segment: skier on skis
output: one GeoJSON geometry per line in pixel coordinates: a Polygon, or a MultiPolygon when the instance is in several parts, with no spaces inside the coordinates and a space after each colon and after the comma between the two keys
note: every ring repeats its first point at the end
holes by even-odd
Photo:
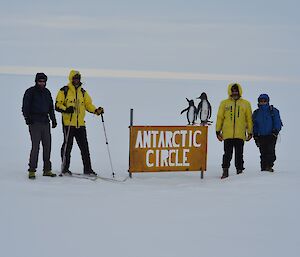
{"type": "Polygon", "coordinates": [[[61,112],[62,114],[64,141],[61,150],[61,157],[63,161],[62,170],[62,175],[72,175],[72,173],[69,169],[70,163],[71,152],[73,144],[73,139],[75,138],[80,149],[84,168],[84,174],[97,176],[97,174],[92,170],[89,149],[84,118],[86,111],[98,115],[98,116],[104,113],[104,109],[101,107],[97,108],[93,105],[92,100],[88,93],[82,87],[80,71],[71,70],[69,76],[69,83],[60,89],[57,95],[55,107],[56,111],[61,112]]]}
{"type": "Polygon", "coordinates": [[[275,149],[277,138],[282,126],[279,110],[269,104],[270,99],[267,94],[261,94],[258,98],[258,109],[255,110],[253,114],[253,129],[254,139],[256,144],[260,151],[261,167],[261,171],[265,171],[274,172],[273,168],[276,158],[275,149]]]}
{"type": "Polygon", "coordinates": [[[43,151],[43,160],[44,164],[43,169],[43,176],[55,177],[57,175],[51,172],[52,167],[50,159],[51,149],[51,138],[49,118],[50,117],[52,124],[52,128],[55,128],[57,125],[54,110],[52,97],[50,91],[46,88],[47,76],[43,73],[37,73],[35,79],[35,85],[27,89],[24,95],[23,100],[22,110],[25,121],[28,126],[32,144],[29,161],[29,179],[35,179],[36,168],[37,168],[40,143],[42,141],[43,151]]]}
{"type": "Polygon", "coordinates": [[[221,179],[227,178],[229,175],[228,173],[233,153],[233,149],[235,149],[235,166],[238,174],[242,173],[244,169],[243,151],[244,145],[244,140],[249,141],[252,137],[252,114],[251,107],[250,103],[246,100],[242,99],[242,88],[240,84],[235,83],[233,84],[229,84],[228,88],[228,92],[229,98],[221,102],[218,112],[217,116],[216,131],[216,135],[219,141],[224,141],[224,151],[223,160],[222,164],[223,172],[221,179]]]}

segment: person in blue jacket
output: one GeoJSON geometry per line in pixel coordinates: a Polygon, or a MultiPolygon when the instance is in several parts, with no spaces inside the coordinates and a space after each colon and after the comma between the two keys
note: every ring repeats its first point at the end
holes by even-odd
{"type": "Polygon", "coordinates": [[[268,171],[273,172],[274,163],[276,159],[275,148],[278,135],[282,127],[282,122],[280,116],[279,110],[269,104],[270,100],[269,96],[266,94],[261,94],[258,98],[258,109],[255,110],[253,114],[253,133],[255,142],[260,151],[261,167],[261,171],[268,171]]]}

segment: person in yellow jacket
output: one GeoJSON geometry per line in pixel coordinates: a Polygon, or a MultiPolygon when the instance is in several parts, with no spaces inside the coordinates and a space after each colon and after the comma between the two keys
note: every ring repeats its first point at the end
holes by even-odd
{"type": "Polygon", "coordinates": [[[236,83],[233,83],[228,85],[228,92],[229,98],[221,102],[218,112],[217,116],[216,129],[216,134],[219,141],[224,141],[224,152],[222,166],[223,170],[222,179],[229,177],[229,168],[233,153],[233,148],[235,151],[235,166],[237,170],[237,174],[243,173],[244,167],[243,152],[244,144],[244,140],[248,141],[251,140],[252,136],[253,125],[252,120],[252,112],[250,103],[246,100],[242,99],[242,88],[240,84],[236,83]]]}
{"type": "Polygon", "coordinates": [[[86,130],[84,118],[86,111],[100,116],[104,111],[102,107],[97,108],[93,105],[92,100],[88,93],[82,87],[80,71],[71,70],[69,76],[69,83],[60,89],[57,95],[55,107],[56,111],[61,112],[62,114],[63,125],[64,141],[61,149],[62,167],[62,175],[72,175],[72,173],[69,169],[70,163],[71,152],[73,144],[73,140],[75,137],[81,153],[84,169],[84,174],[93,175],[98,175],[92,170],[86,130]]]}

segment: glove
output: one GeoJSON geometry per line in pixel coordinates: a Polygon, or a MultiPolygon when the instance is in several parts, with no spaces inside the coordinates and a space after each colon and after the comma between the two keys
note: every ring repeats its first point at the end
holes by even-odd
{"type": "Polygon", "coordinates": [[[75,109],[73,106],[69,106],[69,108],[68,106],[64,112],[67,113],[74,113],[75,109]]]}
{"type": "Polygon", "coordinates": [[[25,118],[26,125],[30,125],[34,123],[32,122],[31,118],[27,117],[28,118],[25,118]]]}
{"type": "Polygon", "coordinates": [[[272,133],[272,134],[276,139],[278,136],[279,132],[277,130],[273,130],[272,133]]]}
{"type": "Polygon", "coordinates": [[[257,147],[260,147],[259,138],[256,136],[254,136],[254,140],[257,147]]]}
{"type": "Polygon", "coordinates": [[[221,142],[223,141],[223,137],[221,133],[219,132],[221,131],[216,131],[216,135],[218,140],[221,142]]]}
{"type": "Polygon", "coordinates": [[[252,138],[252,134],[248,134],[247,139],[246,137],[246,141],[250,141],[252,138]]]}
{"type": "Polygon", "coordinates": [[[104,109],[102,107],[98,107],[95,111],[94,113],[99,116],[99,115],[104,114],[104,109]]]}
{"type": "Polygon", "coordinates": [[[55,119],[53,122],[52,120],[52,128],[56,128],[57,127],[57,123],[55,119]]]}

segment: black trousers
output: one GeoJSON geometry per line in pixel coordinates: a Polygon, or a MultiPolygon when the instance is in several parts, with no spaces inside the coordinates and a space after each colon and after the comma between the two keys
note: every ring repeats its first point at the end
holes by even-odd
{"type": "Polygon", "coordinates": [[[225,139],[224,142],[224,152],[223,159],[222,168],[228,168],[230,167],[230,163],[233,155],[233,148],[235,151],[235,166],[237,170],[244,170],[243,150],[244,146],[244,140],[240,139],[225,139]]]}
{"type": "Polygon", "coordinates": [[[29,171],[36,171],[37,166],[40,147],[40,143],[42,143],[43,151],[43,164],[44,162],[43,169],[45,171],[50,171],[51,169],[51,163],[50,159],[51,149],[51,141],[50,124],[48,123],[42,123],[36,122],[33,124],[29,125],[29,131],[31,139],[32,145],[29,162],[29,171]]]}
{"type": "Polygon", "coordinates": [[[92,170],[90,156],[89,148],[87,138],[86,127],[83,126],[78,128],[71,126],[72,127],[67,126],[63,126],[64,137],[64,141],[62,146],[61,149],[61,156],[62,160],[64,163],[63,171],[65,171],[69,170],[70,164],[71,155],[71,151],[73,146],[73,142],[74,138],[75,138],[80,150],[84,168],[84,172],[88,172],[92,170]],[[69,134],[67,138],[68,130],[70,128],[69,134]],[[64,153],[65,155],[65,163],[64,160],[64,153]],[[65,148],[65,144],[66,146],[66,151],[65,148]],[[67,141],[67,146],[66,144],[67,141]]]}
{"type": "Polygon", "coordinates": [[[257,139],[258,147],[259,145],[261,164],[261,170],[264,170],[268,168],[272,168],[276,159],[275,149],[277,140],[277,137],[276,137],[272,135],[269,135],[265,136],[259,136],[257,139]]]}

